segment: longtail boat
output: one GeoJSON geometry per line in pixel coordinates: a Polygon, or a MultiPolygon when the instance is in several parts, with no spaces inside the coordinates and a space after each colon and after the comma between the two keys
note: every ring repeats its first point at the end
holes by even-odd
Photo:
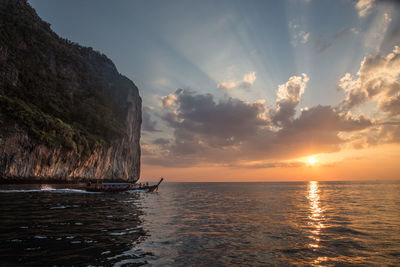
{"type": "Polygon", "coordinates": [[[159,182],[157,184],[153,185],[143,184],[139,184],[127,182],[100,182],[98,181],[94,183],[90,182],[89,181],[86,185],[86,191],[93,192],[122,192],[130,190],[136,190],[148,192],[155,192],[158,190],[158,186],[160,185],[164,178],[161,178],[159,182]]]}

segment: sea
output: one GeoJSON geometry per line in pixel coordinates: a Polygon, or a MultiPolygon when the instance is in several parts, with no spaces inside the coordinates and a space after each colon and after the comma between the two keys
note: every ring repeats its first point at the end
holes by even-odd
{"type": "Polygon", "coordinates": [[[82,190],[61,185],[2,185],[0,189],[0,262],[2,266],[240,266],[400,266],[400,181],[388,182],[373,181],[369,182],[274,182],[262,183],[162,183],[157,193],[147,193],[136,191],[117,193],[90,193],[82,190]]]}

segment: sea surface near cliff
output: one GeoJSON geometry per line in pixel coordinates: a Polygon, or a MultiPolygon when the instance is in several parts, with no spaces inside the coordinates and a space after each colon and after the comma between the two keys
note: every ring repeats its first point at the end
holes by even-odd
{"type": "Polygon", "coordinates": [[[113,194],[90,193],[77,189],[63,189],[58,186],[28,186],[17,189],[2,185],[0,192],[0,265],[76,265],[131,266],[147,264],[154,266],[233,266],[288,265],[292,264],[309,265],[400,265],[400,182],[311,182],[306,183],[170,183],[162,184],[158,193],[145,193],[129,192],[113,194]]]}

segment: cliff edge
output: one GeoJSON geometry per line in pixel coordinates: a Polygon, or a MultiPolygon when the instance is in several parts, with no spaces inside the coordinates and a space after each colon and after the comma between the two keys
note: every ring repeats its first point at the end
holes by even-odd
{"type": "Polygon", "coordinates": [[[56,179],[70,181],[81,179],[124,179],[134,181],[138,180],[140,175],[140,153],[141,99],[137,88],[133,82],[118,72],[113,62],[104,55],[90,48],[84,47],[57,36],[51,29],[49,24],[41,20],[32,7],[24,0],[0,0],[0,178],[4,181],[16,179],[56,179]]]}

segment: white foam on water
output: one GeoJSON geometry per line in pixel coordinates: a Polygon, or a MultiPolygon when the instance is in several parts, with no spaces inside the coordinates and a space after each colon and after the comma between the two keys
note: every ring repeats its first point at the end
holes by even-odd
{"type": "Polygon", "coordinates": [[[46,190],[46,191],[50,190],[54,190],[55,188],[50,185],[46,184],[45,185],[41,185],[41,190],[46,190]]]}
{"type": "Polygon", "coordinates": [[[129,190],[125,192],[132,193],[145,193],[148,191],[146,190],[139,189],[135,189],[133,190],[129,190]]]}
{"type": "Polygon", "coordinates": [[[23,193],[36,192],[40,192],[43,190],[37,189],[34,189],[30,190],[0,190],[0,193],[23,193]]]}
{"type": "Polygon", "coordinates": [[[34,247],[32,248],[27,248],[24,250],[28,251],[39,250],[42,248],[40,247],[34,247]]]}
{"type": "Polygon", "coordinates": [[[89,192],[85,190],[79,189],[67,189],[69,188],[62,189],[47,188],[43,189],[30,189],[12,190],[14,189],[6,190],[0,190],[0,193],[27,193],[38,192],[57,193],[72,193],[91,194],[98,194],[98,192],[89,192]]]}
{"type": "Polygon", "coordinates": [[[109,235],[114,236],[118,236],[125,235],[128,233],[124,232],[112,232],[114,233],[109,233],[109,235]]]}
{"type": "Polygon", "coordinates": [[[56,206],[54,207],[49,208],[51,209],[64,209],[68,207],[65,206],[56,206]]]}

